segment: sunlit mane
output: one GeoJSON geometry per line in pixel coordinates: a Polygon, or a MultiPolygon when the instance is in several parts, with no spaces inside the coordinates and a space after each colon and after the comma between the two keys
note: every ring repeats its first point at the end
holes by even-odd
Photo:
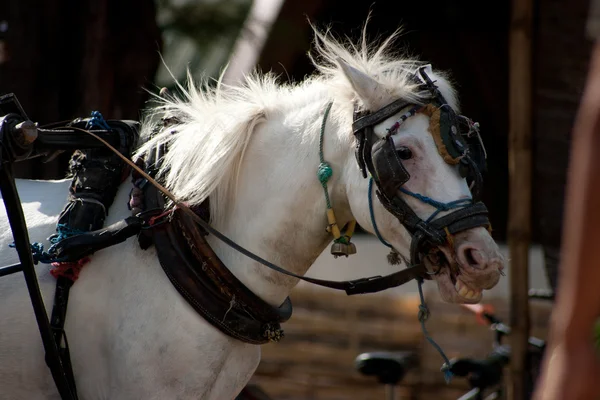
{"type": "MultiPolygon", "coordinates": [[[[407,78],[409,73],[422,62],[404,57],[391,50],[398,33],[392,35],[380,44],[368,42],[364,34],[358,43],[336,39],[327,31],[320,31],[313,28],[315,34],[314,53],[308,54],[315,65],[317,72],[302,83],[292,84],[279,84],[272,74],[253,73],[239,86],[225,85],[219,78],[214,86],[207,80],[197,87],[189,76],[186,87],[178,84],[181,95],[158,99],[158,105],[150,109],[143,125],[141,139],[142,145],[135,156],[142,156],[160,143],[167,143],[169,150],[162,163],[159,175],[164,179],[166,187],[180,200],[196,205],[211,196],[211,215],[216,216],[235,194],[235,188],[244,152],[256,129],[274,113],[314,101],[317,96],[326,92],[338,104],[347,104],[349,108],[357,101],[352,88],[336,61],[339,57],[349,65],[377,80],[386,89],[379,100],[382,106],[398,98],[418,103],[422,101],[425,94],[417,91],[417,86],[407,78]],[[160,116],[173,116],[180,122],[166,128],[161,126],[160,116]]],[[[456,96],[450,85],[444,77],[436,72],[434,76],[442,92],[451,104],[456,107],[456,96]]]]}
{"type": "MultiPolygon", "coordinates": [[[[424,65],[425,62],[414,59],[402,54],[400,50],[394,48],[400,35],[399,30],[380,42],[369,42],[366,36],[366,25],[362,36],[357,44],[348,38],[344,40],[334,38],[329,31],[322,32],[313,28],[315,35],[314,47],[316,55],[308,54],[322,79],[326,79],[338,98],[342,98],[347,102],[357,101],[355,93],[338,64],[337,59],[341,59],[348,65],[373,78],[386,89],[385,93],[381,93],[377,106],[381,107],[396,99],[401,98],[414,103],[421,103],[428,94],[419,91],[417,84],[409,79],[409,75],[419,66],[424,65]]],[[[455,92],[444,75],[436,70],[434,76],[436,83],[449,103],[454,107],[458,106],[455,92]]]]}

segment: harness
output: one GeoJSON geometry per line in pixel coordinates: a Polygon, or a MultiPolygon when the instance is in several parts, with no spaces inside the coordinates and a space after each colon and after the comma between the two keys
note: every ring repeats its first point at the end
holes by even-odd
{"type": "MultiPolygon", "coordinates": [[[[421,88],[430,92],[430,103],[424,107],[398,100],[375,112],[356,112],[353,130],[357,140],[356,158],[364,178],[370,173],[369,198],[374,184],[379,202],[403,224],[413,237],[408,267],[392,274],[345,281],[329,281],[294,274],[250,252],[210,226],[207,202],[194,209],[180,203],[154,179],[164,148],[157,148],[154,159],[139,160],[136,166],[127,159],[136,140],[139,124],[132,121],[105,121],[98,112],[87,119],[78,119],[64,127],[43,130],[31,123],[13,95],[0,97],[0,135],[1,152],[0,184],[21,264],[0,268],[0,276],[23,270],[46,352],[46,359],[62,399],[76,399],[77,395],[70,363],[64,325],[69,289],[87,256],[137,235],[141,248],[155,246],[161,266],[173,285],[191,306],[208,321],[227,335],[249,343],[257,344],[280,340],[283,334],[279,324],[291,317],[292,307],[289,298],[277,308],[267,304],[238,281],[218,258],[206,241],[206,235],[213,235],[237,251],[275,271],[313,284],[344,291],[349,295],[378,292],[430,274],[421,259],[432,246],[444,244],[453,234],[471,228],[489,225],[485,205],[470,201],[442,203],[408,191],[402,187],[410,177],[396,151],[392,139],[400,123],[419,112],[428,113],[433,128],[439,127],[439,133],[432,131],[439,151],[448,163],[459,165],[461,173],[468,179],[475,199],[481,190],[485,154],[477,151],[477,146],[483,147],[476,126],[464,117],[456,116],[423,68],[418,70],[421,88]],[[30,245],[26,227],[11,168],[13,162],[65,149],[79,149],[71,160],[70,167],[73,177],[69,200],[60,216],[56,234],[51,237],[52,246],[46,252],[37,244],[30,245]],[[101,227],[119,185],[131,170],[135,186],[130,204],[134,215],[107,227],[101,227]],[[55,268],[64,267],[58,275],[53,313],[49,322],[43,306],[34,267],[39,262],[56,263],[55,268]],[[425,221],[421,220],[401,197],[400,192],[435,206],[438,211],[425,221]],[[409,109],[381,140],[373,132],[373,126],[408,107],[409,109]],[[440,218],[434,219],[440,211],[456,210],[440,218]],[[461,131],[461,124],[469,128],[461,131]]],[[[337,226],[331,205],[328,200],[328,228],[334,237],[333,255],[348,255],[356,252],[350,241],[355,223],[350,223],[343,236],[337,226]]],[[[322,158],[319,177],[327,195],[326,176],[331,174],[322,158]]],[[[177,122],[166,117],[163,124],[177,122]]],[[[376,233],[381,239],[373,217],[376,233]]],[[[323,120],[322,135],[327,116],[323,120]]]]}
{"type": "MultiPolygon", "coordinates": [[[[375,184],[377,197],[383,206],[396,217],[412,236],[410,252],[410,264],[414,266],[422,264],[422,257],[434,246],[439,246],[452,241],[452,235],[462,231],[477,227],[490,227],[485,205],[477,200],[482,190],[482,173],[485,169],[485,150],[478,131],[478,126],[463,116],[458,116],[446,101],[437,87],[427,74],[428,66],[422,66],[411,77],[419,86],[420,90],[429,94],[426,106],[408,103],[400,99],[393,102],[373,113],[355,111],[353,130],[357,141],[356,158],[363,177],[370,175],[370,187],[375,184]],[[462,176],[467,179],[472,192],[472,198],[445,203],[409,191],[402,186],[411,178],[396,150],[393,139],[401,123],[418,113],[422,113],[430,116],[430,129],[440,154],[448,164],[457,165],[462,176]],[[400,193],[413,197],[438,209],[426,220],[421,220],[403,198],[400,193]],[[374,132],[374,126],[406,108],[410,108],[400,119],[389,128],[386,135],[380,139],[374,132]],[[442,217],[434,219],[441,211],[452,211],[442,217]]],[[[383,243],[389,246],[378,233],[374,218],[372,219],[377,235],[383,243]]]]}

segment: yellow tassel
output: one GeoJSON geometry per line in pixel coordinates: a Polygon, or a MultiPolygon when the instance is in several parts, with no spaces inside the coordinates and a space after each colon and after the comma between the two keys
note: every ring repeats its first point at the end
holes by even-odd
{"type": "Polygon", "coordinates": [[[357,250],[355,244],[351,242],[352,235],[354,234],[356,226],[356,220],[352,220],[348,222],[344,235],[347,241],[348,247],[348,253],[349,255],[356,254],[357,250]]]}
{"type": "Polygon", "coordinates": [[[339,228],[337,224],[333,209],[329,208],[328,210],[327,208],[327,216],[329,225],[328,226],[328,231],[333,235],[334,239],[337,239],[341,237],[340,229],[339,228]]]}
{"type": "Polygon", "coordinates": [[[345,233],[345,236],[348,238],[349,242],[351,238],[354,233],[356,226],[356,220],[351,220],[347,225],[345,233]]]}

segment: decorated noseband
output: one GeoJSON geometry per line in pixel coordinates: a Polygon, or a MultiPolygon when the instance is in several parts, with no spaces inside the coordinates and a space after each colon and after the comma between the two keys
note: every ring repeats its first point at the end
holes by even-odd
{"type": "Polygon", "coordinates": [[[438,246],[452,241],[452,235],[465,230],[477,227],[490,227],[485,204],[477,202],[483,185],[482,173],[485,169],[486,154],[480,137],[478,124],[463,116],[458,116],[426,73],[427,65],[418,69],[412,77],[422,90],[429,93],[429,102],[425,105],[415,105],[399,99],[374,112],[355,113],[353,129],[357,141],[356,158],[364,178],[370,175],[377,188],[376,193],[382,205],[398,219],[412,235],[411,252],[411,264],[418,264],[432,246],[438,246]],[[417,193],[410,192],[402,186],[411,178],[399,156],[392,137],[404,121],[417,113],[422,113],[430,118],[429,130],[433,137],[439,153],[446,163],[459,166],[460,175],[467,179],[473,198],[443,203],[417,193]],[[426,220],[421,220],[399,194],[402,193],[411,196],[438,209],[426,220]],[[379,138],[374,132],[374,126],[405,109],[409,109],[388,130],[384,138],[379,138]],[[448,214],[436,219],[441,211],[452,211],[448,214]]]}

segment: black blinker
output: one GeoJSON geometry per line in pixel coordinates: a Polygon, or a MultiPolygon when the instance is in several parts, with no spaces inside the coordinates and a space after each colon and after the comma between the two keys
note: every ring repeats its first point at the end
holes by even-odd
{"type": "Polygon", "coordinates": [[[387,137],[379,140],[372,146],[372,161],[375,173],[375,177],[379,187],[388,198],[392,198],[397,195],[397,191],[409,180],[410,176],[408,172],[403,165],[391,137],[387,137]]]}

